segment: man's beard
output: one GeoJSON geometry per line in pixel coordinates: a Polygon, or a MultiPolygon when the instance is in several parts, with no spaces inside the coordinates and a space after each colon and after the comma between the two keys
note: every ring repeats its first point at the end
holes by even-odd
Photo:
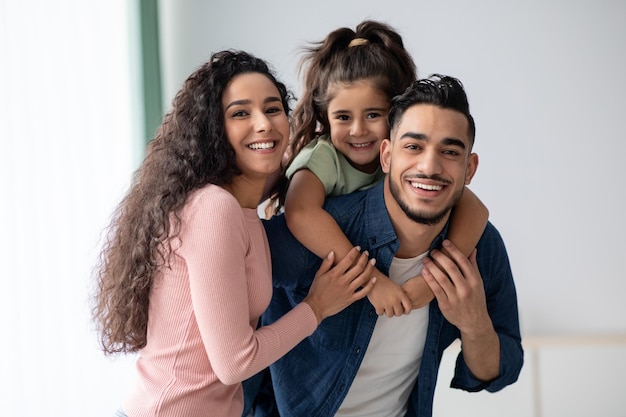
{"type": "MultiPolygon", "coordinates": [[[[430,213],[425,211],[421,211],[412,210],[405,201],[401,200],[401,194],[399,185],[394,181],[390,174],[387,174],[388,178],[390,191],[394,199],[405,214],[409,218],[415,222],[426,225],[434,225],[440,223],[451,210],[461,197],[464,190],[464,187],[458,190],[451,202],[451,204],[440,211],[435,213],[430,213]]],[[[420,178],[440,180],[439,178],[423,176],[420,178]]]]}

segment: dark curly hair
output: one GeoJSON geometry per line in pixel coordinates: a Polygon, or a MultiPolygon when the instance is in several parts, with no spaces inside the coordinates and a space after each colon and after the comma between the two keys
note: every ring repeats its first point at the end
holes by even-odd
{"type": "Polygon", "coordinates": [[[285,85],[277,80],[273,72],[263,60],[243,51],[225,50],[212,55],[208,61],[191,74],[173,100],[171,111],[165,115],[154,139],[150,142],[145,159],[134,175],[131,187],[114,212],[96,268],[96,287],[92,302],[92,316],[99,332],[101,347],[106,354],[134,352],[145,346],[148,318],[150,292],[159,269],[167,266],[171,250],[171,241],[180,231],[180,212],[191,192],[209,183],[220,185],[229,184],[240,172],[236,162],[235,153],[225,134],[222,95],[230,80],[242,73],[261,73],[271,80],[279,91],[286,114],[289,114],[292,97],[285,85]]]}
{"type": "MultiPolygon", "coordinates": [[[[286,168],[300,150],[318,136],[331,133],[327,114],[328,103],[333,99],[334,86],[348,84],[363,80],[369,80],[390,99],[403,92],[417,77],[417,69],[409,53],[405,48],[400,34],[388,24],[371,20],[366,20],[357,25],[356,30],[345,27],[334,30],[322,41],[303,47],[304,54],[299,65],[299,74],[303,75],[304,89],[293,112],[292,123],[292,136],[287,155],[286,168]]],[[[268,207],[278,213],[284,203],[288,183],[283,174],[274,187],[272,203],[268,207]]]]}

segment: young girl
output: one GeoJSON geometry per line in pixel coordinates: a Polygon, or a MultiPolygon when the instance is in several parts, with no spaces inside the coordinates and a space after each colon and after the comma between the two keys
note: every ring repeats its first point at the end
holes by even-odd
{"type": "MultiPolygon", "coordinates": [[[[322,208],[326,197],[340,195],[367,188],[383,178],[379,158],[379,149],[382,139],[389,137],[387,115],[391,98],[402,93],[416,78],[416,68],[398,33],[391,26],[375,21],[364,21],[353,31],[348,28],[340,28],[330,33],[326,39],[307,48],[300,67],[301,71],[305,69],[303,94],[294,111],[292,142],[289,149],[286,177],[289,181],[287,191],[275,197],[279,208],[283,203],[287,224],[294,236],[313,252],[322,257],[331,249],[339,256],[346,253],[352,246],[334,221],[322,208]]],[[[421,276],[407,281],[402,288],[376,269],[377,284],[368,297],[379,315],[385,314],[390,317],[405,314],[430,302],[434,296],[421,276]]],[[[454,210],[448,237],[468,256],[480,238],[488,219],[488,210],[468,188],[454,210]]]]}
{"type": "Polygon", "coordinates": [[[272,295],[271,262],[266,234],[256,211],[268,177],[278,169],[289,139],[289,96],[284,85],[277,80],[263,61],[243,52],[223,51],[216,54],[188,78],[173,102],[173,108],[165,117],[130,190],[117,209],[97,272],[94,314],[104,351],[109,354],[140,352],[136,364],[138,380],[117,416],[241,416],[243,409],[242,381],[270,365],[312,333],[322,320],[368,294],[372,287],[372,263],[355,249],[330,270],[335,257],[331,254],[323,262],[307,297],[295,308],[274,324],[257,328],[259,317],[268,306],[272,295]]]}

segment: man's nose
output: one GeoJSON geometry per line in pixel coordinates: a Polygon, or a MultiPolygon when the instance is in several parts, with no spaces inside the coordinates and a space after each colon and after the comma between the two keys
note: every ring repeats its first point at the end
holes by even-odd
{"type": "Polygon", "coordinates": [[[427,175],[439,174],[442,170],[442,166],[439,153],[435,149],[430,150],[426,149],[420,154],[416,163],[416,167],[418,171],[427,175]]]}

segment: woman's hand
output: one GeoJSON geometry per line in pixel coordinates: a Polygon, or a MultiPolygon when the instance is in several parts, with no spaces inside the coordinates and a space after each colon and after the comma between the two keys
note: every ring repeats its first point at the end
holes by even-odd
{"type": "Polygon", "coordinates": [[[372,275],[375,259],[368,260],[368,251],[360,252],[360,247],[355,247],[345,257],[338,262],[336,266],[332,267],[334,260],[334,253],[332,252],[324,259],[312,283],[309,293],[303,301],[310,305],[317,318],[319,324],[325,318],[338,313],[354,302],[367,296],[372,289],[376,280],[372,275]]]}

